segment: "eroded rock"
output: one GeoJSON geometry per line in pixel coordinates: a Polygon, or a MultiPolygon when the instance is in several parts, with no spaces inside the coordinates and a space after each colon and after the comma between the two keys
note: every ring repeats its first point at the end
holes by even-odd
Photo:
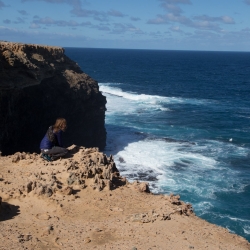
{"type": "Polygon", "coordinates": [[[139,191],[142,192],[150,193],[150,191],[148,183],[144,182],[135,181],[132,183],[133,187],[134,188],[139,191]]]}

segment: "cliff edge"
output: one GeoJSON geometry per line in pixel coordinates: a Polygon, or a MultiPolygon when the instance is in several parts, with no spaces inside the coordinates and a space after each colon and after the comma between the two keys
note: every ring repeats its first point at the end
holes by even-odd
{"type": "Polygon", "coordinates": [[[105,120],[105,109],[106,99],[99,90],[98,83],[93,79],[82,71],[76,62],[69,59],[64,53],[64,49],[60,47],[44,46],[40,45],[5,42],[0,42],[0,136],[0,150],[4,155],[14,153],[18,151],[35,152],[39,152],[39,144],[47,129],[54,122],[57,117],[65,117],[68,123],[68,129],[64,136],[64,144],[67,146],[73,144],[82,145],[88,147],[98,147],[102,150],[105,146],[106,139],[105,120]]]}
{"type": "Polygon", "coordinates": [[[69,148],[69,153],[64,158],[51,162],[44,161],[39,154],[17,153],[0,158],[0,249],[95,249],[99,250],[108,249],[132,250],[151,249],[165,250],[170,249],[176,250],[183,249],[210,249],[245,250],[250,249],[250,244],[246,239],[231,233],[226,229],[209,223],[195,216],[191,204],[183,203],[178,195],[152,195],[146,183],[136,181],[131,183],[120,175],[112,156],[107,156],[94,148],[89,148],[73,145],[69,148]]]}

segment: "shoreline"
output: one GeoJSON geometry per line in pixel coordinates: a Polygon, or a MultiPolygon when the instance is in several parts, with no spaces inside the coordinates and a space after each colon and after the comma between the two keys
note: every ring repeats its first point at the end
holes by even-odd
{"type": "Polygon", "coordinates": [[[71,146],[69,157],[52,162],[45,162],[39,154],[17,153],[13,155],[0,157],[0,195],[2,199],[0,214],[0,242],[4,242],[0,249],[26,248],[31,249],[79,249],[79,245],[86,249],[197,249],[250,249],[250,243],[242,237],[231,233],[226,229],[208,222],[196,216],[192,211],[192,206],[181,201],[179,196],[158,194],[153,194],[149,192],[147,183],[137,182],[130,183],[117,172],[112,157],[107,157],[96,148],[88,148],[71,146]]]}

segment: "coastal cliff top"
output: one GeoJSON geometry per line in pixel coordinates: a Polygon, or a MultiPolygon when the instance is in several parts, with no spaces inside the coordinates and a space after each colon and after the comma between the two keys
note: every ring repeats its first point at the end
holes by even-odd
{"type": "Polygon", "coordinates": [[[54,50],[61,51],[63,53],[64,53],[64,49],[62,47],[58,46],[52,46],[37,44],[30,44],[14,42],[4,41],[0,41],[0,50],[9,49],[13,51],[25,51],[27,49],[34,49],[39,50],[37,49],[42,49],[50,51],[56,51],[54,50]]]}
{"type": "Polygon", "coordinates": [[[135,182],[131,183],[120,175],[112,156],[108,157],[94,148],[86,148],[73,145],[69,148],[69,153],[65,158],[50,162],[44,161],[39,154],[19,153],[10,156],[0,157],[0,219],[1,223],[0,232],[0,238],[1,246],[5,249],[17,249],[21,248],[34,249],[79,249],[79,245],[85,249],[202,249],[249,249],[250,245],[244,238],[230,233],[225,229],[209,223],[195,216],[192,210],[192,206],[181,201],[179,195],[154,195],[149,192],[147,183],[135,182]]]}
{"type": "Polygon", "coordinates": [[[29,44],[16,43],[12,42],[0,41],[0,64],[1,68],[0,75],[0,89],[6,89],[21,88],[29,86],[34,85],[40,84],[44,79],[53,77],[57,72],[61,72],[65,70],[65,69],[72,70],[77,73],[83,73],[78,65],[73,61],[68,58],[64,53],[64,49],[61,47],[49,46],[45,45],[29,44]]]}

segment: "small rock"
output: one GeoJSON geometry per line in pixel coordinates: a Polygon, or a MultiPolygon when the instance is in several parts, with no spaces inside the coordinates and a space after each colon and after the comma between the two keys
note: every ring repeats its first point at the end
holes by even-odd
{"type": "Polygon", "coordinates": [[[23,237],[25,241],[28,241],[32,239],[32,236],[30,235],[26,235],[23,237]]]}
{"type": "Polygon", "coordinates": [[[37,219],[44,220],[48,220],[52,217],[50,215],[46,214],[37,214],[36,217],[37,219]]]}
{"type": "Polygon", "coordinates": [[[85,245],[86,244],[91,242],[91,239],[89,238],[85,238],[84,241],[85,245]]]}
{"type": "Polygon", "coordinates": [[[62,194],[67,195],[71,195],[73,190],[71,187],[68,186],[66,187],[61,190],[62,194]]]}

